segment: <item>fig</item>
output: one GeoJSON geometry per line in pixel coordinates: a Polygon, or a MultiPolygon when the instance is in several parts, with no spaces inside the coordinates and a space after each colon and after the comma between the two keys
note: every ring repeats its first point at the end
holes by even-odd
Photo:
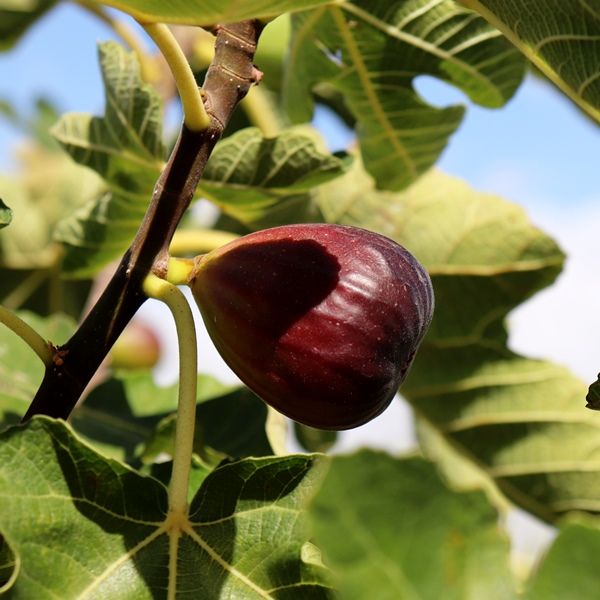
{"type": "Polygon", "coordinates": [[[406,249],[384,236],[357,227],[323,224],[300,224],[277,227],[249,234],[198,258],[189,280],[193,294],[213,342],[225,361],[244,383],[268,404],[295,421],[315,428],[337,430],[356,427],[376,417],[388,406],[407,373],[417,349],[431,321],[434,301],[431,281],[426,271],[406,249]]]}

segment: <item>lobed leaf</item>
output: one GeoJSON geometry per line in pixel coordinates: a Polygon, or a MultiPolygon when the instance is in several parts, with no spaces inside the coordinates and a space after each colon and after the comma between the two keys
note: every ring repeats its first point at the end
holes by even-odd
{"type": "Polygon", "coordinates": [[[341,94],[356,120],[361,153],[366,168],[376,180],[379,188],[396,190],[404,188],[433,165],[462,119],[463,107],[455,106],[440,109],[427,104],[413,89],[414,78],[420,75],[431,75],[459,87],[475,102],[488,107],[500,107],[511,97],[523,77],[524,62],[496,30],[453,1],[403,0],[387,1],[356,0],[319,8],[294,16],[292,41],[287,63],[284,99],[286,110],[294,122],[309,120],[312,114],[311,89],[327,84],[341,94]]]}
{"type": "Polygon", "coordinates": [[[427,600],[477,598],[505,600],[516,598],[515,585],[508,564],[508,541],[498,528],[497,515],[481,493],[459,493],[449,490],[442,482],[433,465],[417,458],[398,459],[370,451],[362,451],[354,455],[333,458],[321,486],[309,508],[315,532],[315,538],[336,575],[342,600],[360,600],[373,597],[374,589],[378,600],[405,598],[427,600]]]}
{"type": "Polygon", "coordinates": [[[155,182],[161,170],[165,151],[162,140],[162,114],[160,100],[152,87],[142,81],[136,56],[114,42],[108,42],[98,46],[106,99],[105,116],[98,117],[82,114],[70,114],[63,117],[52,130],[56,138],[76,162],[91,168],[103,177],[109,189],[68,217],[60,225],[54,237],[66,246],[64,269],[72,276],[88,276],[95,273],[108,262],[120,256],[128,246],[136,232],[150,200],[155,182]]]}
{"type": "Polygon", "coordinates": [[[500,0],[458,0],[463,4],[478,13],[501,32],[539,69],[564,93],[594,119],[600,123],[600,6],[596,0],[574,0],[567,2],[560,0],[535,0],[527,2],[526,11],[519,2],[500,0]]]}
{"type": "Polygon", "coordinates": [[[290,129],[273,138],[265,138],[257,128],[247,128],[236,133],[220,142],[211,156],[201,182],[200,192],[218,205],[224,212],[252,228],[260,228],[274,224],[275,214],[297,209],[298,204],[305,205],[310,203],[309,193],[312,188],[323,184],[341,175],[347,170],[350,159],[333,155],[321,148],[322,143],[318,137],[307,129],[290,129]]]}
{"type": "Polygon", "coordinates": [[[293,591],[308,598],[331,598],[324,568],[310,560],[304,549],[308,540],[307,522],[302,512],[320,475],[320,468],[313,456],[289,456],[281,458],[248,459],[222,466],[206,477],[191,504],[190,517],[174,526],[167,524],[167,489],[155,478],[142,476],[119,462],[104,458],[77,439],[64,422],[36,417],[25,426],[11,429],[0,436],[0,528],[21,564],[12,591],[14,598],[62,598],[103,597],[144,600],[166,598],[168,587],[175,594],[202,598],[287,599],[293,591]],[[170,557],[172,536],[180,534],[177,557],[170,557]]]}

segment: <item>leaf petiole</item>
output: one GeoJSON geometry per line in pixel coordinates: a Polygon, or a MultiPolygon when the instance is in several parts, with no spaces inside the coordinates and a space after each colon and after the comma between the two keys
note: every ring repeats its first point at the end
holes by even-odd
{"type": "Polygon", "coordinates": [[[53,353],[52,346],[43,338],[29,325],[14,313],[0,305],[0,321],[20,337],[23,341],[27,343],[30,347],[38,356],[47,367],[53,363],[53,353]]]}
{"type": "Polygon", "coordinates": [[[197,347],[195,325],[190,307],[183,293],[174,285],[153,275],[148,275],[144,281],[143,290],[147,296],[164,302],[172,312],[176,327],[179,347],[179,367],[180,371],[179,392],[172,475],[169,487],[169,510],[172,519],[179,520],[187,516],[188,481],[192,457],[195,423],[197,379],[197,347]]]}
{"type": "Polygon", "coordinates": [[[174,35],[166,25],[161,23],[141,23],[142,26],[155,43],[163,55],[173,75],[183,106],[184,122],[189,131],[198,132],[208,129],[210,123],[210,118],[205,109],[201,90],[198,86],[188,61],[174,35]]]}

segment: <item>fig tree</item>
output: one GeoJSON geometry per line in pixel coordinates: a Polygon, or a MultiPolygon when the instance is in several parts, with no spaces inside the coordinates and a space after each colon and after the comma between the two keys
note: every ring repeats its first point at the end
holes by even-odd
{"type": "Polygon", "coordinates": [[[224,359],[245,384],[266,402],[285,415],[303,424],[323,429],[347,429],[361,425],[378,415],[388,406],[405,377],[432,317],[433,292],[428,273],[407,250],[388,238],[359,228],[324,224],[303,224],[272,228],[247,235],[199,258],[190,279],[191,288],[213,342],[224,359]]]}

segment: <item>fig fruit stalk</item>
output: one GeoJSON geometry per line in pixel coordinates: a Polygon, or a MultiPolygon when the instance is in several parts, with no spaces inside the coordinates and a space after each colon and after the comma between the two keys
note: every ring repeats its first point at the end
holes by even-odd
{"type": "Polygon", "coordinates": [[[222,357],[243,382],[267,403],[293,420],[316,428],[338,430],[356,427],[376,417],[388,406],[406,376],[416,351],[431,321],[434,302],[432,285],[427,272],[406,249],[384,236],[360,228],[325,224],[299,224],[272,228],[247,235],[198,258],[190,279],[191,288],[209,333],[222,357]]]}

